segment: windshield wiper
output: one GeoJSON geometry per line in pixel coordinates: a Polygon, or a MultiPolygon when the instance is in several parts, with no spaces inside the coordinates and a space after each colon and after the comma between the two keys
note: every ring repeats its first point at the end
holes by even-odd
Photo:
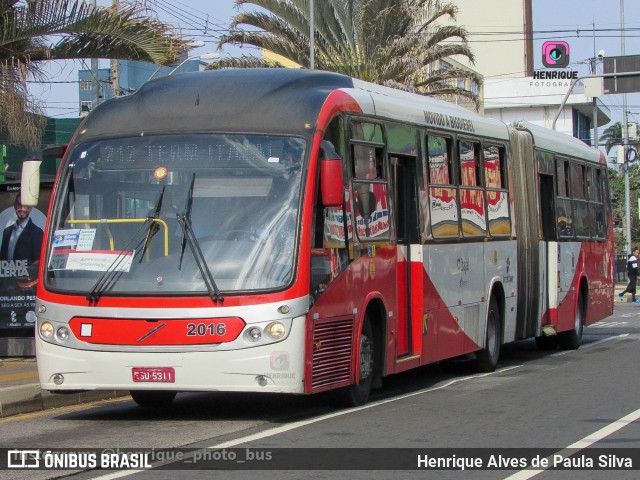
{"type": "MultiPolygon", "coordinates": [[[[185,205],[184,217],[191,223],[191,214],[193,197],[193,193],[195,181],[195,174],[194,172],[192,179],[189,190],[187,195],[187,199],[185,205]]],[[[178,269],[181,269],[182,265],[183,257],[186,245],[187,239],[187,235],[183,228],[183,236],[182,236],[180,253],[178,269]]],[[[177,216],[179,217],[179,213],[177,216]]]]}
{"type": "MultiPolygon", "coordinates": [[[[134,241],[139,235],[147,224],[149,220],[148,218],[130,239],[128,243],[118,254],[109,267],[102,273],[86,296],[86,299],[91,303],[97,303],[102,294],[107,288],[108,285],[113,286],[124,272],[117,269],[125,258],[125,254],[131,253],[131,247],[134,241]]],[[[145,238],[142,238],[133,249],[134,252],[138,250],[145,238]]]]}
{"type": "Polygon", "coordinates": [[[221,294],[201,250],[199,243],[193,230],[190,218],[193,198],[193,193],[196,174],[194,172],[185,206],[185,211],[181,214],[177,214],[177,219],[183,233],[182,243],[179,264],[179,268],[181,268],[184,251],[187,243],[193,255],[210,297],[215,302],[223,302],[224,298],[221,294]]]}
{"type": "Polygon", "coordinates": [[[141,256],[139,262],[142,263],[145,254],[149,247],[151,241],[153,237],[160,228],[154,220],[158,219],[162,204],[163,197],[165,192],[166,186],[163,186],[159,197],[157,201],[152,215],[147,216],[147,222],[152,222],[149,226],[141,256]]]}
{"type": "Polygon", "coordinates": [[[166,187],[164,185],[153,210],[153,215],[149,215],[140,227],[130,239],[127,245],[121,250],[108,268],[100,276],[86,296],[86,299],[91,303],[97,303],[101,295],[106,289],[108,285],[113,286],[124,272],[117,269],[125,258],[124,255],[132,250],[130,248],[134,241],[150,222],[148,233],[143,239],[138,242],[133,250],[138,251],[144,240],[144,245],[140,259],[142,260],[147,249],[151,239],[156,232],[158,227],[153,220],[159,218],[162,202],[166,187]]]}

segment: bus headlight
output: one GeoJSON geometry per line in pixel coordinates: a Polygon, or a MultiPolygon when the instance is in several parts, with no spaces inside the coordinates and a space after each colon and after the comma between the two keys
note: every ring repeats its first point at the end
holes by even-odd
{"type": "Polygon", "coordinates": [[[267,326],[265,330],[267,334],[271,337],[276,340],[283,338],[286,332],[286,328],[282,323],[278,322],[272,322],[267,326]]]}
{"type": "Polygon", "coordinates": [[[56,333],[58,340],[65,342],[68,340],[70,333],[68,328],[64,326],[60,327],[59,327],[56,333]]]}
{"type": "Polygon", "coordinates": [[[258,342],[262,336],[262,332],[260,328],[256,327],[251,327],[253,328],[248,329],[245,334],[247,339],[252,342],[258,342]]]}
{"type": "Polygon", "coordinates": [[[54,333],[54,329],[53,325],[49,322],[43,322],[40,326],[40,333],[43,338],[45,338],[49,339],[53,337],[54,333]]]}

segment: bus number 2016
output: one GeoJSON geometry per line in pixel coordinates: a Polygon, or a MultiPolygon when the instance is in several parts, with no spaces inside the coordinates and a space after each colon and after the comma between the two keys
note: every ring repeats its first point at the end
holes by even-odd
{"type": "Polygon", "coordinates": [[[215,323],[205,324],[202,323],[198,324],[193,323],[189,323],[187,326],[187,336],[216,336],[214,335],[223,336],[226,332],[226,326],[223,322],[216,325],[215,323]]]}

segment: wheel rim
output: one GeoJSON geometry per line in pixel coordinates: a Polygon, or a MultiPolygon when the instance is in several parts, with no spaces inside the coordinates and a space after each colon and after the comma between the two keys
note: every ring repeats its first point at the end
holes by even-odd
{"type": "Polygon", "coordinates": [[[360,339],[359,371],[360,377],[360,381],[366,380],[372,374],[373,368],[373,344],[370,338],[365,335],[366,334],[361,334],[360,339]]]}
{"type": "Polygon", "coordinates": [[[582,297],[580,296],[576,310],[574,325],[574,330],[579,337],[581,333],[583,325],[583,315],[582,308],[583,310],[581,299],[582,297]]]}
{"type": "Polygon", "coordinates": [[[498,339],[496,326],[497,322],[495,312],[492,311],[490,315],[487,333],[487,350],[492,358],[497,354],[498,344],[498,339]]]}

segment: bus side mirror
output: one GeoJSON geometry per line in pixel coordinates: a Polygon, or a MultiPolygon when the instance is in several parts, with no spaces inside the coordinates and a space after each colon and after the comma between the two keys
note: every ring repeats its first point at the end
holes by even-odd
{"type": "Polygon", "coordinates": [[[339,207],[343,205],[344,188],[343,183],[342,162],[332,143],[324,139],[321,144],[320,152],[321,156],[320,167],[320,184],[322,204],[325,207],[339,207]]]}
{"type": "Polygon", "coordinates": [[[324,207],[337,207],[342,206],[344,191],[343,182],[342,163],[340,159],[323,159],[321,162],[321,191],[322,203],[324,207]]]}
{"type": "Polygon", "coordinates": [[[22,165],[21,186],[21,203],[25,206],[35,207],[38,205],[40,185],[40,168],[41,160],[25,160],[22,165]]]}

